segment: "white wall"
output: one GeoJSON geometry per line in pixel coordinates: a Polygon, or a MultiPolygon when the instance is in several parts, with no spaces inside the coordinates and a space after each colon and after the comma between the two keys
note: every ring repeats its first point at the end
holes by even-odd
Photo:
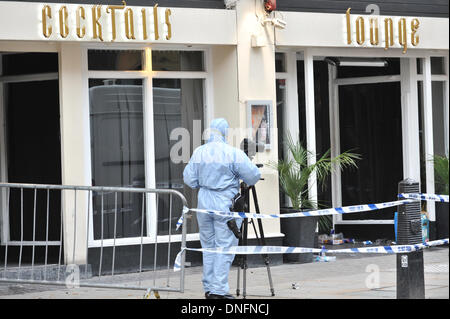
{"type": "MultiPolygon", "coordinates": [[[[247,108],[246,101],[251,100],[272,100],[272,116],[274,128],[272,132],[276,133],[276,98],[275,65],[274,28],[270,23],[263,26],[261,22],[265,15],[261,3],[253,0],[242,0],[237,2],[236,12],[237,16],[237,23],[238,93],[239,125],[243,128],[247,127],[247,108]],[[252,47],[252,35],[258,36],[264,46],[258,47],[252,47]]],[[[255,155],[254,163],[266,164],[260,170],[264,179],[256,184],[257,191],[261,213],[279,213],[278,173],[266,166],[269,162],[278,160],[277,134],[271,136],[272,140],[271,149],[255,155]]],[[[279,233],[279,220],[273,220],[269,221],[263,220],[265,235],[270,237],[270,233],[279,233]]],[[[251,211],[255,212],[252,206],[251,211]]]]}

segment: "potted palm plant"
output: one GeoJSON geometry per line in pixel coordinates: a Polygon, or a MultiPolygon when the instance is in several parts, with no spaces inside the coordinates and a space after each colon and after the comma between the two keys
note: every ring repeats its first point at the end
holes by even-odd
{"type": "MultiPolygon", "coordinates": [[[[280,213],[287,213],[297,211],[301,211],[318,209],[320,205],[315,201],[309,198],[310,185],[307,184],[311,174],[316,173],[318,186],[325,187],[327,177],[336,169],[341,170],[348,167],[357,167],[356,160],[361,159],[358,154],[347,151],[331,159],[330,149],[317,159],[315,163],[310,164],[310,158],[317,156],[305,148],[300,141],[294,141],[289,134],[285,139],[288,152],[287,158],[268,164],[278,171],[280,185],[282,192],[286,194],[290,200],[292,207],[280,209],[280,213]]],[[[285,234],[283,241],[283,245],[287,246],[314,247],[314,238],[318,221],[321,228],[330,228],[331,220],[329,216],[320,216],[320,218],[316,217],[306,217],[283,219],[280,220],[281,232],[285,234]]],[[[284,262],[296,262],[303,263],[312,261],[312,254],[290,254],[284,256],[284,262]]]]}
{"type": "MultiPolygon", "coordinates": [[[[448,156],[433,155],[435,178],[435,190],[437,194],[445,195],[449,195],[449,161],[448,156]]],[[[436,235],[438,239],[443,238],[447,238],[449,233],[449,203],[436,202],[436,235]]]]}

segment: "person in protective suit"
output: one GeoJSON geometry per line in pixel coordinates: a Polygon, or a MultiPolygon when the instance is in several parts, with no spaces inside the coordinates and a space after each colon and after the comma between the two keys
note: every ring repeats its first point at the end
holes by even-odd
{"type": "MultiPolygon", "coordinates": [[[[230,211],[233,199],[239,191],[240,179],[249,185],[254,185],[260,178],[260,173],[257,166],[253,164],[244,152],[227,144],[226,139],[229,126],[224,118],[213,119],[210,125],[210,136],[207,143],[195,149],[191,158],[183,173],[184,183],[192,188],[199,188],[197,208],[224,211],[230,211]]],[[[229,293],[228,274],[235,255],[203,252],[203,277],[202,281],[206,299],[234,299],[229,293]]],[[[235,218],[210,214],[197,213],[201,246],[205,248],[238,246],[238,240],[226,223],[235,218]]],[[[242,223],[242,218],[236,218],[236,224],[239,229],[242,223]]]]}

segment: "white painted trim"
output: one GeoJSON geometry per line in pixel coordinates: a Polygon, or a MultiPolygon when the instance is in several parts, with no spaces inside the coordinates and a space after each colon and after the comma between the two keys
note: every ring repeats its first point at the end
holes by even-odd
{"type": "Polygon", "coordinates": [[[89,71],[88,69],[87,73],[88,75],[88,79],[97,78],[108,78],[127,79],[144,79],[147,75],[148,74],[144,71],[89,71]]]}
{"type": "MultiPolygon", "coordinates": [[[[103,239],[103,245],[101,240],[94,240],[89,242],[89,248],[106,247],[111,247],[114,243],[116,247],[119,246],[137,245],[144,244],[159,244],[168,243],[181,242],[181,234],[171,234],[169,242],[169,235],[163,235],[157,236],[157,240],[154,236],[135,237],[123,238],[115,239],[115,243],[113,239],[103,239]]],[[[199,233],[194,233],[192,234],[187,234],[186,239],[188,241],[199,241],[199,233]]]]}
{"type": "Polygon", "coordinates": [[[54,42],[50,43],[50,42],[45,43],[41,41],[0,41],[0,52],[14,52],[14,53],[18,52],[22,53],[29,52],[53,52],[55,53],[59,51],[59,45],[54,42]]]}
{"type": "Polygon", "coordinates": [[[60,241],[21,241],[8,241],[5,243],[2,242],[2,245],[15,246],[59,246],[63,243],[60,241]]]}
{"type": "MultiPolygon", "coordinates": [[[[336,157],[340,152],[340,138],[339,105],[339,87],[336,82],[337,76],[337,67],[329,65],[328,67],[329,75],[329,111],[330,133],[330,153],[331,157],[336,157]]],[[[342,195],[341,174],[341,170],[336,169],[331,173],[332,201],[333,207],[342,207],[342,195]]],[[[333,215],[333,225],[343,221],[342,215],[333,215]]]]}
{"type": "MultiPolygon", "coordinates": [[[[431,67],[431,61],[429,56],[423,59],[422,58],[423,81],[423,101],[424,99],[423,108],[423,116],[424,156],[426,175],[426,193],[434,193],[435,189],[434,184],[434,164],[432,160],[430,160],[434,154],[433,126],[432,105],[432,90],[431,67]]],[[[428,212],[430,221],[435,221],[435,206],[433,201],[427,201],[427,212],[428,212]]]]}
{"type": "MultiPolygon", "coordinates": [[[[141,243],[141,237],[132,237],[128,238],[121,238],[115,240],[115,246],[140,245],[141,243]]],[[[142,244],[163,244],[169,242],[169,235],[158,235],[156,242],[154,238],[148,237],[142,237],[142,244]]],[[[186,235],[186,241],[199,241],[200,239],[199,233],[190,233],[186,235]]],[[[265,238],[276,238],[286,236],[282,233],[276,232],[265,234],[265,238]]],[[[171,243],[181,242],[181,234],[172,234],[170,240],[171,243]]],[[[89,248],[97,248],[101,247],[101,240],[95,240],[90,242],[89,248]]],[[[103,239],[103,247],[108,247],[113,245],[115,239],[103,239]]],[[[256,235],[252,233],[248,233],[248,239],[255,239],[256,235]]]]}
{"type": "Polygon", "coordinates": [[[350,85],[365,84],[378,83],[395,82],[399,82],[401,78],[400,75],[391,75],[387,76],[378,76],[364,77],[342,78],[336,78],[335,83],[337,85],[350,85]]]}
{"type": "Polygon", "coordinates": [[[152,73],[152,77],[154,78],[175,79],[207,79],[208,76],[206,72],[197,71],[193,72],[179,71],[153,71],[152,73]]]}
{"type": "Polygon", "coordinates": [[[448,158],[449,154],[449,55],[444,56],[444,69],[446,73],[444,83],[444,128],[445,148],[445,153],[448,158]]]}
{"type": "Polygon", "coordinates": [[[367,224],[374,225],[391,224],[393,225],[394,224],[394,220],[343,220],[338,222],[335,224],[344,225],[356,225],[363,224],[361,225],[367,224]]]}
{"type": "Polygon", "coordinates": [[[5,76],[0,76],[0,82],[7,83],[17,83],[26,82],[39,81],[58,80],[59,76],[57,71],[52,73],[48,73],[30,74],[19,75],[5,76]]]}
{"type": "MultiPolygon", "coordinates": [[[[315,108],[314,85],[314,57],[308,49],[304,49],[304,55],[305,99],[306,134],[307,140],[307,148],[314,156],[308,156],[308,167],[316,163],[316,151],[315,108]]],[[[317,177],[315,169],[311,174],[308,181],[308,194],[309,200],[316,202],[318,201],[317,184],[317,177]]],[[[318,231],[318,222],[316,226],[316,231],[318,231]]]]}
{"type": "MultiPolygon", "coordinates": [[[[5,114],[4,83],[0,81],[0,181],[8,181],[7,170],[7,140],[6,133],[7,135],[5,114]]],[[[10,236],[9,231],[9,208],[7,204],[7,194],[10,191],[2,187],[1,192],[1,196],[0,237],[0,242],[4,243],[8,241],[10,236]]],[[[2,55],[0,52],[0,75],[2,72],[2,55]]]]}
{"type": "MultiPolygon", "coordinates": [[[[144,80],[143,84],[144,88],[143,92],[144,102],[143,108],[144,116],[144,139],[145,175],[146,187],[151,188],[156,188],[155,163],[155,154],[154,147],[155,143],[154,138],[153,98],[153,78],[151,77],[152,57],[152,50],[149,48],[145,48],[144,69],[147,76],[144,80]]],[[[157,219],[156,194],[148,194],[146,198],[147,204],[146,210],[147,214],[146,219],[147,223],[146,226],[147,234],[153,241],[157,236],[157,219]]]]}
{"type": "Polygon", "coordinates": [[[419,133],[419,120],[418,97],[416,58],[400,58],[401,82],[401,111],[402,131],[403,179],[409,178],[420,183],[420,151],[419,144],[420,140],[419,133]]]}

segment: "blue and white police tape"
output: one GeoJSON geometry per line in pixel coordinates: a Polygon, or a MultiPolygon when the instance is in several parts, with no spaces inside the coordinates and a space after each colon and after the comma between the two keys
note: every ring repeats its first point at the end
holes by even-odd
{"type": "MultiPolygon", "coordinates": [[[[183,209],[183,213],[187,213],[189,211],[208,214],[213,214],[221,216],[239,218],[256,218],[265,219],[288,218],[298,217],[315,216],[327,215],[342,214],[364,212],[369,211],[373,211],[396,206],[417,201],[417,199],[404,199],[395,201],[382,203],[357,205],[334,208],[330,208],[317,210],[296,212],[284,214],[261,214],[241,212],[229,212],[223,211],[192,208],[190,209],[186,207],[183,209]]],[[[183,222],[183,214],[177,222],[176,227],[177,231],[183,222]]]]}
{"type": "Polygon", "coordinates": [[[187,250],[191,251],[204,252],[223,254],[248,255],[261,254],[275,254],[308,253],[326,253],[330,254],[345,253],[365,253],[392,254],[414,252],[425,248],[447,244],[449,243],[449,238],[438,240],[418,244],[410,245],[381,246],[371,247],[351,248],[331,250],[323,248],[322,249],[314,248],[295,247],[275,246],[237,246],[227,247],[205,248],[183,248],[177,255],[174,264],[174,271],[179,271],[181,267],[181,256],[183,252],[187,250]]]}
{"type": "Polygon", "coordinates": [[[420,193],[400,193],[402,194],[398,194],[398,198],[409,199],[422,200],[426,200],[444,202],[449,202],[449,195],[430,194],[420,193]]]}

